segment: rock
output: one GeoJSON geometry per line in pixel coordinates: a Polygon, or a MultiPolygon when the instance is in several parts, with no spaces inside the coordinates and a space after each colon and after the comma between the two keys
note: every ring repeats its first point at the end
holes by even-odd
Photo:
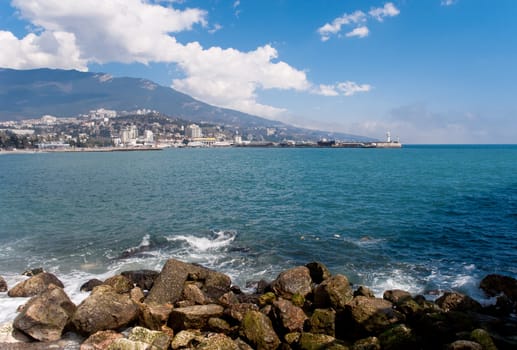
{"type": "Polygon", "coordinates": [[[44,269],[40,267],[39,268],[29,269],[28,269],[23,272],[22,271],[22,275],[30,277],[32,277],[44,272],[44,269]]]}
{"type": "Polygon", "coordinates": [[[447,348],[449,350],[483,350],[483,347],[479,344],[475,342],[466,340],[457,340],[449,345],[447,348]]]}
{"type": "Polygon", "coordinates": [[[0,278],[0,292],[7,292],[8,288],[7,284],[3,277],[1,275],[0,278]]]}
{"type": "Polygon", "coordinates": [[[494,274],[486,276],[481,282],[480,287],[488,297],[497,297],[497,304],[495,308],[495,313],[504,316],[517,312],[517,279],[501,275],[494,274]]]}
{"type": "Polygon", "coordinates": [[[92,292],[78,307],[72,319],[73,324],[80,333],[92,334],[98,331],[103,330],[117,329],[121,327],[129,325],[138,315],[138,307],[130,298],[127,294],[119,294],[110,286],[106,285],[102,285],[94,288],[92,292]]]}
{"type": "Polygon", "coordinates": [[[482,305],[470,297],[459,293],[453,292],[447,292],[435,301],[436,304],[442,308],[445,312],[452,311],[462,311],[460,312],[469,311],[479,311],[482,305]]]}
{"type": "Polygon", "coordinates": [[[273,291],[276,295],[281,297],[285,299],[290,299],[295,294],[299,294],[305,297],[311,292],[311,287],[312,281],[309,269],[304,266],[300,266],[285,271],[280,273],[276,280],[271,283],[271,287],[273,291]]]}
{"type": "Polygon", "coordinates": [[[160,304],[170,303],[173,304],[180,300],[184,287],[185,282],[190,281],[197,281],[202,282],[202,290],[207,296],[216,300],[229,291],[230,291],[231,281],[229,277],[221,273],[213,271],[197,265],[189,264],[173,259],[169,259],[158,276],[157,276],[146,300],[147,304],[152,302],[160,304]]]}
{"type": "Polygon", "coordinates": [[[183,330],[181,331],[175,335],[171,343],[171,348],[175,350],[189,346],[190,342],[195,339],[198,334],[192,331],[189,331],[183,330]]]}
{"type": "Polygon", "coordinates": [[[85,292],[91,292],[95,287],[103,284],[103,282],[101,280],[97,279],[91,279],[83,284],[80,288],[80,291],[85,292]]]}
{"type": "Polygon", "coordinates": [[[159,272],[151,270],[136,270],[132,271],[125,271],[120,274],[129,279],[131,283],[139,287],[143,290],[149,291],[152,287],[156,278],[159,274],[159,272]]]}
{"type": "Polygon", "coordinates": [[[240,304],[235,304],[230,306],[225,312],[228,316],[239,322],[241,322],[248,311],[257,311],[259,310],[257,306],[257,305],[249,303],[238,303],[240,304]]]}
{"type": "Polygon", "coordinates": [[[385,291],[382,298],[391,302],[396,305],[407,300],[413,299],[412,298],[410,293],[402,290],[387,290],[389,291],[385,291]]]}
{"type": "Polygon", "coordinates": [[[364,286],[359,286],[357,290],[353,292],[355,293],[353,295],[354,297],[359,296],[363,296],[371,298],[375,298],[375,295],[372,290],[364,286]]]}
{"type": "Polygon", "coordinates": [[[105,349],[108,350],[154,350],[154,348],[150,345],[146,343],[137,341],[133,341],[125,338],[120,338],[115,340],[105,349]]]}
{"type": "Polygon", "coordinates": [[[176,331],[188,329],[197,329],[201,330],[206,328],[209,319],[213,317],[219,317],[223,315],[224,308],[222,306],[214,304],[209,304],[207,305],[198,305],[181,308],[176,308],[172,310],[169,320],[169,326],[176,331]]]}
{"type": "Polygon", "coordinates": [[[317,334],[325,334],[330,336],[335,337],[335,328],[336,312],[331,309],[315,309],[309,320],[307,329],[310,333],[317,334]]]}
{"type": "Polygon", "coordinates": [[[367,337],[369,338],[364,338],[357,341],[352,345],[351,350],[381,350],[381,345],[379,339],[376,337],[367,337]]]}
{"type": "Polygon", "coordinates": [[[251,346],[241,339],[239,338],[238,338],[233,341],[237,344],[237,345],[239,348],[239,350],[254,350],[251,346]]]}
{"type": "Polygon", "coordinates": [[[238,345],[229,337],[223,334],[213,334],[201,342],[196,348],[196,350],[240,350],[238,345]]]}
{"type": "Polygon", "coordinates": [[[331,274],[327,267],[322,263],[320,262],[312,262],[306,265],[305,265],[309,270],[311,278],[313,282],[314,283],[319,284],[325,280],[331,277],[331,274]]]}
{"type": "Polygon", "coordinates": [[[305,304],[306,300],[305,297],[300,294],[297,293],[292,296],[291,301],[293,304],[294,305],[303,308],[305,304]]]}
{"type": "Polygon", "coordinates": [[[208,320],[208,326],[209,330],[214,332],[228,334],[233,330],[229,323],[221,318],[213,317],[208,320]]]}
{"type": "Polygon", "coordinates": [[[23,333],[15,329],[12,322],[8,322],[0,325],[0,349],[7,344],[21,343],[33,341],[30,337],[23,333]]]}
{"type": "Polygon", "coordinates": [[[104,285],[108,285],[112,287],[115,291],[116,292],[120,294],[129,293],[133,287],[134,287],[132,283],[127,277],[120,275],[116,275],[106,279],[103,283],[104,285]]]}
{"type": "Polygon", "coordinates": [[[137,327],[132,328],[129,334],[128,339],[132,341],[138,342],[142,342],[148,344],[152,346],[152,350],[167,350],[171,342],[171,339],[168,334],[160,331],[154,331],[141,327],[137,326],[137,327]]]}
{"type": "Polygon", "coordinates": [[[251,346],[258,350],[275,350],[280,344],[280,340],[274,330],[270,319],[265,315],[257,311],[248,311],[245,316],[241,324],[240,334],[249,342],[251,346]]]}
{"type": "Polygon", "coordinates": [[[302,333],[299,342],[299,346],[300,350],[348,350],[348,348],[341,342],[333,337],[323,334],[314,334],[306,332],[307,333],[302,333]]]}
{"type": "Polygon", "coordinates": [[[276,295],[272,292],[268,292],[266,293],[261,295],[258,299],[258,305],[261,306],[270,305],[277,299],[276,295]]]}
{"type": "Polygon", "coordinates": [[[379,340],[382,346],[382,350],[414,349],[419,349],[418,341],[412,330],[405,325],[401,324],[395,326],[384,332],[379,336],[379,340]]]}
{"type": "Polygon", "coordinates": [[[240,302],[237,296],[231,291],[224,294],[218,299],[218,303],[223,306],[228,307],[233,304],[236,304],[240,302]]]}
{"type": "Polygon", "coordinates": [[[154,330],[161,330],[163,326],[167,324],[170,314],[173,308],[170,304],[159,305],[155,304],[147,304],[139,303],[138,305],[140,310],[139,315],[139,324],[149,329],[154,330]]]}
{"type": "Polygon", "coordinates": [[[64,287],[63,283],[54,275],[46,272],[43,272],[19,283],[12,288],[8,292],[8,296],[13,297],[31,297],[43,292],[52,284],[63,289],[64,287]]]}
{"type": "Polygon", "coordinates": [[[139,287],[135,287],[131,289],[129,293],[131,300],[132,300],[137,303],[142,303],[145,298],[145,296],[141,288],[139,287]]]}
{"type": "Polygon", "coordinates": [[[65,327],[68,323],[76,309],[76,307],[61,288],[51,285],[46,291],[30,299],[17,316],[13,323],[14,328],[40,341],[52,341],[59,340],[65,327]]]}
{"type": "Polygon", "coordinates": [[[349,324],[352,328],[353,331],[359,334],[377,334],[383,331],[389,327],[399,322],[404,321],[404,316],[392,308],[392,303],[383,299],[358,296],[353,299],[345,308],[345,324],[349,324]]]}
{"type": "Polygon", "coordinates": [[[195,284],[193,283],[186,283],[183,290],[182,295],[182,300],[192,302],[193,304],[202,305],[206,303],[207,301],[205,296],[201,289],[195,284]]]}
{"type": "Polygon", "coordinates": [[[279,299],[273,303],[273,312],[276,322],[280,327],[284,333],[289,333],[299,331],[300,333],[303,329],[304,324],[307,319],[307,317],[304,312],[300,307],[295,306],[288,300],[283,299],[279,299]]]}
{"type": "Polygon", "coordinates": [[[114,331],[109,330],[107,331],[99,331],[93,334],[84,341],[81,345],[80,350],[102,350],[106,349],[109,345],[115,341],[116,339],[123,338],[123,335],[114,331]]]}
{"type": "Polygon", "coordinates": [[[441,312],[425,313],[413,322],[412,326],[419,336],[423,338],[425,343],[435,348],[442,348],[444,344],[450,343],[456,339],[456,334],[467,332],[469,333],[477,327],[476,319],[463,312],[452,311],[446,312],[441,312]]]}
{"type": "Polygon", "coordinates": [[[486,330],[482,329],[476,329],[472,331],[470,335],[471,339],[482,346],[483,350],[497,350],[497,348],[493,340],[490,335],[486,330]]]}
{"type": "Polygon", "coordinates": [[[353,299],[353,291],[347,278],[344,275],[338,274],[322,282],[314,291],[314,303],[317,308],[324,308],[331,307],[336,310],[343,309],[347,303],[353,299]]]}

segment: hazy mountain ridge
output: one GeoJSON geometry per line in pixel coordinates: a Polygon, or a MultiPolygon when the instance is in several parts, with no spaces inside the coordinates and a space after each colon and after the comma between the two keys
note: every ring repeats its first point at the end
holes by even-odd
{"type": "Polygon", "coordinates": [[[125,77],[117,78],[105,73],[81,72],[74,70],[44,69],[24,70],[0,69],[0,121],[38,118],[45,114],[61,117],[77,116],[99,108],[111,109],[119,111],[128,111],[140,109],[149,109],[156,110],[167,115],[195,122],[206,122],[226,125],[248,127],[278,127],[287,128],[297,133],[305,133],[309,136],[318,138],[333,136],[340,139],[359,140],[371,140],[366,137],[337,133],[332,133],[299,128],[275,121],[232,110],[209,105],[171,88],[162,86],[146,79],[125,77]]]}

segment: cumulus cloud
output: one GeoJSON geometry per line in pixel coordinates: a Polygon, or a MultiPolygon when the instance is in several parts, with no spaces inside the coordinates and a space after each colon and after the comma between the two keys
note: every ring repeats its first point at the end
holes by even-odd
{"type": "Polygon", "coordinates": [[[391,2],[385,4],[384,7],[380,8],[373,8],[369,11],[369,15],[376,19],[377,20],[382,22],[385,16],[386,17],[390,17],[397,16],[400,12],[391,2]]]}
{"type": "MultiPolygon", "coordinates": [[[[20,16],[36,27],[36,31],[20,39],[6,31],[0,31],[0,66],[20,69],[44,67],[86,70],[90,62],[102,64],[112,62],[132,63],[136,62],[145,64],[156,62],[176,64],[183,76],[171,82],[173,87],[196,98],[218,106],[231,108],[268,117],[275,117],[284,112],[283,109],[265,105],[258,102],[258,91],[266,89],[294,90],[311,93],[326,94],[309,81],[304,71],[295,68],[280,60],[277,50],[270,45],[264,45],[244,53],[232,48],[209,47],[204,49],[198,41],[184,44],[177,41],[174,34],[198,27],[210,32],[222,29],[218,24],[208,26],[207,12],[196,8],[176,9],[172,6],[179,0],[99,0],[77,1],[35,0],[13,0],[11,5],[18,9],[20,16]]],[[[350,96],[359,91],[369,91],[365,86],[347,82],[328,87],[338,95],[350,96]]],[[[357,12],[349,17],[348,21],[359,23],[366,14],[357,12]]],[[[363,28],[353,35],[364,35],[363,28]]],[[[233,3],[239,7],[239,0],[233,3]]]]}
{"type": "Polygon", "coordinates": [[[385,17],[390,17],[397,16],[400,12],[393,3],[389,2],[382,7],[372,8],[367,14],[359,10],[351,14],[345,14],[336,18],[331,22],[325,24],[317,30],[320,35],[322,41],[328,41],[332,35],[339,35],[344,26],[350,27],[351,26],[355,26],[355,28],[347,32],[345,36],[348,37],[356,37],[363,38],[369,35],[369,30],[365,23],[371,18],[375,19],[381,23],[385,17]]]}
{"type": "Polygon", "coordinates": [[[368,27],[364,26],[362,26],[354,29],[346,34],[347,37],[351,37],[356,36],[362,38],[368,36],[369,32],[369,31],[368,27]]]}

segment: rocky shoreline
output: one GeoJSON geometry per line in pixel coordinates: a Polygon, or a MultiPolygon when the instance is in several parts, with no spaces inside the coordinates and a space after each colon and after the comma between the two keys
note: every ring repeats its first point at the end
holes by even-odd
{"type": "Polygon", "coordinates": [[[401,290],[386,291],[382,298],[376,298],[368,288],[363,286],[353,290],[346,276],[331,273],[322,263],[314,262],[284,271],[272,282],[258,281],[255,293],[245,293],[232,284],[228,276],[201,266],[170,259],[160,272],[147,270],[127,271],[104,280],[88,280],[80,289],[90,292],[89,296],[78,305],[74,304],[63,290],[64,286],[57,276],[41,270],[29,271],[30,278],[9,288],[0,276],[0,292],[7,292],[9,297],[32,297],[27,303],[19,307],[19,312],[13,322],[0,326],[0,349],[74,349],[89,350],[98,349],[121,350],[129,349],[250,350],[290,350],[344,349],[357,350],[406,349],[517,349],[517,279],[499,275],[488,275],[481,281],[480,288],[496,303],[484,307],[470,297],[454,292],[447,292],[433,302],[401,290]]]}

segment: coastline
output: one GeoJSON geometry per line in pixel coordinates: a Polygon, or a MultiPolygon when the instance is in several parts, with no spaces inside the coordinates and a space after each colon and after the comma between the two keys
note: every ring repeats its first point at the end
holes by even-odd
{"type": "Polygon", "coordinates": [[[351,285],[345,275],[331,273],[320,261],[283,270],[273,281],[258,280],[252,292],[243,292],[238,286],[232,285],[230,277],[220,272],[174,259],[168,259],[161,271],[143,270],[126,271],[98,280],[84,281],[80,288],[85,297],[79,301],[69,299],[70,286],[64,285],[56,275],[38,269],[25,271],[26,279],[9,288],[8,295],[11,299],[26,302],[24,306],[18,309],[13,321],[0,326],[0,346],[18,344],[22,349],[26,344],[48,346],[74,339],[67,349],[78,349],[102,338],[102,348],[119,349],[123,346],[135,346],[142,342],[157,346],[157,338],[161,339],[159,349],[279,349],[362,349],[391,349],[431,349],[470,345],[469,349],[510,349],[517,345],[513,331],[517,329],[517,319],[513,316],[517,311],[517,280],[499,275],[487,275],[480,284],[480,289],[497,300],[495,304],[484,306],[468,296],[454,291],[446,292],[433,301],[403,290],[386,290],[381,297],[376,297],[368,287],[351,285]],[[193,335],[180,345],[187,333],[193,335]],[[134,332],[146,335],[137,339],[134,332]],[[106,332],[111,336],[105,340],[106,332]]]}

